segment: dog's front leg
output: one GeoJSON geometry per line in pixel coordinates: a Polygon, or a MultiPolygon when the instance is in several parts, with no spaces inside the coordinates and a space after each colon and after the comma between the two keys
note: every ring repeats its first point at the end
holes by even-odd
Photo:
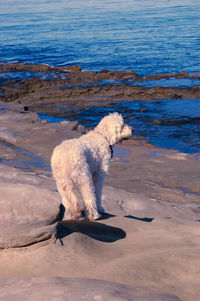
{"type": "Polygon", "coordinates": [[[104,171],[100,170],[97,174],[95,178],[95,188],[97,203],[97,209],[99,213],[104,213],[105,211],[103,207],[102,206],[102,192],[104,184],[105,179],[106,177],[106,173],[104,171]]]}

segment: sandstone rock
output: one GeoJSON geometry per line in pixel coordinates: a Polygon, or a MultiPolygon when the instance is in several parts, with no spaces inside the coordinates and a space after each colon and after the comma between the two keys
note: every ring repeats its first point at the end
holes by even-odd
{"type": "Polygon", "coordinates": [[[116,71],[112,71],[111,74],[110,72],[111,78],[116,78],[121,79],[123,77],[124,73],[125,72],[121,71],[115,70],[116,71]]]}
{"type": "Polygon", "coordinates": [[[15,143],[16,141],[16,133],[14,132],[9,131],[6,127],[1,127],[0,130],[0,139],[3,141],[7,141],[11,143],[15,143]]]}
{"type": "Polygon", "coordinates": [[[92,82],[96,81],[98,80],[98,76],[96,72],[84,71],[82,71],[81,74],[81,80],[88,81],[88,80],[92,82]]]}
{"type": "Polygon", "coordinates": [[[187,72],[159,74],[144,76],[143,78],[139,78],[135,72],[130,70],[126,71],[115,71],[103,70],[96,72],[85,71],[81,72],[81,67],[73,65],[65,68],[60,67],[56,68],[45,65],[28,65],[21,63],[15,64],[6,64],[0,67],[1,70],[6,70],[12,72],[15,70],[24,70],[40,72],[52,72],[61,72],[62,76],[58,74],[56,79],[44,80],[39,77],[35,77],[32,79],[25,79],[22,81],[15,82],[11,79],[7,80],[6,85],[2,86],[1,91],[1,100],[5,102],[16,101],[20,103],[28,104],[49,101],[68,100],[72,98],[93,97],[93,96],[100,97],[120,98],[124,96],[133,100],[170,99],[168,98],[177,99],[199,99],[200,95],[200,90],[198,86],[185,88],[169,87],[155,87],[155,90],[150,90],[153,88],[140,87],[136,90],[131,90],[131,87],[125,83],[121,82],[120,88],[112,84],[112,80],[114,79],[124,80],[131,79],[135,81],[135,85],[142,80],[156,80],[172,78],[199,78],[198,74],[189,75],[187,72]],[[105,87],[102,82],[101,90],[96,90],[93,84],[94,83],[107,80],[111,80],[109,86],[106,82],[105,87]],[[63,72],[68,72],[67,77],[63,76],[63,72]]]}
{"type": "Polygon", "coordinates": [[[188,78],[191,76],[187,73],[189,72],[181,72],[179,73],[166,73],[162,74],[161,72],[161,74],[147,75],[143,77],[143,80],[156,80],[165,79],[173,77],[179,79],[184,78],[188,78]]]}
{"type": "Polygon", "coordinates": [[[110,73],[110,70],[106,69],[102,69],[104,70],[100,70],[99,73],[99,74],[110,73]]]}
{"type": "Polygon", "coordinates": [[[157,80],[169,78],[174,76],[174,73],[167,73],[165,74],[161,74],[147,75],[142,78],[144,80],[157,80]]]}
{"type": "Polygon", "coordinates": [[[60,208],[60,203],[58,194],[49,187],[48,188],[40,187],[41,178],[35,177],[19,170],[2,165],[0,165],[0,209],[0,249],[5,248],[26,246],[41,241],[51,238],[56,232],[57,221],[59,220],[60,208]]]}
{"type": "Polygon", "coordinates": [[[196,78],[194,79],[199,78],[200,78],[200,73],[195,73],[197,74],[192,74],[191,73],[190,78],[196,78]]]}
{"type": "MultiPolygon", "coordinates": [[[[63,222],[57,227],[60,199],[49,171],[40,166],[25,173],[15,168],[0,165],[0,248],[23,246],[49,238],[58,230],[55,244],[52,240],[25,248],[1,250],[0,261],[0,279],[0,299],[5,300],[58,300],[82,300],[127,300],[181,300],[173,296],[159,293],[164,292],[175,295],[184,300],[190,301],[199,300],[199,248],[200,244],[199,227],[199,154],[185,154],[163,149],[155,148],[139,141],[139,149],[130,143],[138,143],[134,137],[123,145],[130,153],[121,158],[118,154],[112,161],[103,194],[103,205],[107,213],[99,221],[91,222],[83,221],[63,222]],[[18,278],[20,276],[50,275],[62,276],[66,278],[41,277],[37,278],[18,278]],[[146,292],[135,287],[143,287],[155,293],[146,292]],[[101,283],[93,279],[105,279],[101,283]],[[92,282],[87,278],[93,278],[92,282]],[[122,282],[127,285],[118,284],[122,282]]],[[[15,144],[18,148],[0,147],[0,160],[18,158],[19,148],[34,153],[49,161],[53,148],[64,139],[79,137],[78,131],[71,131],[70,124],[42,124],[31,111],[23,114],[14,113],[17,109],[17,104],[8,104],[13,112],[3,113],[0,126],[8,131],[6,134],[13,133],[17,140],[15,144]]],[[[49,104],[49,109],[53,105],[59,106],[58,102],[49,104]]],[[[23,152],[26,160],[31,158],[23,152]]],[[[135,89],[138,94],[144,90],[135,89]]],[[[22,104],[18,106],[19,110],[23,108],[22,104]]],[[[61,107],[67,105],[62,102],[61,107]]]]}
{"type": "Polygon", "coordinates": [[[39,72],[45,72],[49,71],[56,68],[49,67],[51,66],[40,64],[42,65],[30,65],[23,63],[9,63],[4,65],[3,66],[3,70],[20,70],[24,71],[39,72]]]}
{"type": "Polygon", "coordinates": [[[189,76],[188,72],[181,72],[175,75],[177,76],[174,77],[179,78],[188,78],[189,76]]]}
{"type": "Polygon", "coordinates": [[[158,301],[182,301],[177,297],[172,295],[166,294],[152,293],[136,287],[107,281],[82,278],[78,278],[74,279],[70,278],[52,277],[25,277],[27,278],[22,278],[0,279],[0,296],[3,300],[12,301],[30,300],[45,301],[53,300],[62,301],[80,300],[85,301],[101,300],[118,301],[130,300],[139,301],[147,301],[151,300],[158,301]]]}
{"type": "Polygon", "coordinates": [[[63,71],[72,72],[81,72],[81,66],[71,65],[73,66],[69,66],[65,68],[63,68],[63,71]]]}
{"type": "Polygon", "coordinates": [[[137,74],[135,72],[131,71],[127,70],[129,71],[125,71],[122,77],[122,79],[129,79],[138,80],[139,78],[137,74]]]}

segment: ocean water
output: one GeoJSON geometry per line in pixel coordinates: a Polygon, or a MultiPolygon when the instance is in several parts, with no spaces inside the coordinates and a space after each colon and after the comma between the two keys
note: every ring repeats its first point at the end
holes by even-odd
{"type": "Polygon", "coordinates": [[[84,70],[97,71],[102,69],[119,70],[133,70],[140,75],[186,71],[190,73],[200,72],[199,49],[199,24],[200,6],[198,0],[160,0],[156,1],[148,0],[98,0],[70,1],[62,0],[58,1],[52,0],[0,0],[0,61],[7,62],[23,62],[35,64],[44,63],[53,66],[67,66],[73,64],[81,65],[84,70]]]}
{"type": "Polygon", "coordinates": [[[166,99],[160,100],[144,102],[140,101],[124,102],[114,103],[108,107],[96,106],[80,109],[70,109],[70,107],[62,106],[60,104],[52,105],[51,110],[48,109],[48,113],[43,112],[38,114],[41,119],[46,120],[52,123],[59,122],[66,120],[77,121],[86,127],[92,128],[98,124],[102,117],[110,113],[117,112],[121,113],[125,121],[134,128],[133,136],[137,136],[144,137],[145,140],[160,148],[165,148],[172,149],[187,153],[196,153],[200,152],[200,104],[199,99],[194,100],[188,99],[179,99],[175,100],[166,99]],[[64,113],[56,114],[57,108],[64,113]]]}
{"type": "MultiPolygon", "coordinates": [[[[118,70],[133,70],[140,76],[161,73],[175,73],[186,71],[191,74],[200,72],[200,48],[199,33],[200,7],[199,0],[160,0],[156,1],[148,0],[86,0],[82,1],[50,0],[0,0],[0,61],[5,63],[12,62],[22,62],[30,64],[47,64],[51,66],[68,66],[73,64],[81,66],[83,70],[98,71],[103,69],[118,70]]],[[[102,107],[94,107],[72,112],[70,108],[66,108],[66,116],[62,115],[62,120],[68,119],[70,113],[72,120],[78,120],[86,126],[94,126],[102,117],[110,112],[116,111],[121,112],[127,122],[134,127],[136,136],[144,136],[146,140],[160,147],[166,147],[189,153],[200,152],[200,100],[187,99],[189,100],[161,100],[145,103],[139,101],[118,103],[106,108],[102,107]]],[[[170,79],[136,82],[143,86],[185,87],[200,86],[200,80],[192,78],[180,79],[168,78],[170,79]]],[[[10,73],[0,73],[0,85],[7,85],[7,79],[19,81],[23,78],[29,78],[36,76],[43,80],[57,78],[57,73],[50,74],[21,71],[10,73]]],[[[114,80],[95,83],[92,85],[104,85],[108,84],[119,85],[124,84],[135,85],[134,81],[120,81],[114,80]]],[[[57,122],[61,120],[52,110],[52,122],[57,122]]],[[[50,119],[44,114],[40,114],[40,117],[50,119]]]]}

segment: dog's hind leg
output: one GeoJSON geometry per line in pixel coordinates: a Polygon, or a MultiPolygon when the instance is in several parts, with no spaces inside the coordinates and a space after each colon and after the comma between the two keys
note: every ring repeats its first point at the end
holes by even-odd
{"type": "Polygon", "coordinates": [[[81,217],[82,216],[81,212],[81,208],[79,204],[79,202],[75,193],[73,190],[69,190],[66,195],[67,195],[66,199],[65,196],[62,201],[62,202],[65,207],[65,212],[64,219],[76,219],[81,217]]]}
{"type": "MultiPolygon", "coordinates": [[[[95,190],[94,185],[92,180],[92,176],[88,172],[87,176],[82,177],[81,182],[79,188],[82,195],[86,212],[86,217],[90,220],[95,220],[99,218],[100,216],[97,209],[96,198],[95,194],[95,190]]],[[[80,182],[80,179],[79,180],[80,182]]]]}
{"type": "Polygon", "coordinates": [[[62,203],[64,206],[65,207],[64,220],[73,220],[78,218],[81,217],[81,209],[79,205],[78,199],[74,191],[73,190],[73,185],[67,185],[61,181],[57,180],[57,186],[60,196],[61,194],[62,199],[62,203]]]}

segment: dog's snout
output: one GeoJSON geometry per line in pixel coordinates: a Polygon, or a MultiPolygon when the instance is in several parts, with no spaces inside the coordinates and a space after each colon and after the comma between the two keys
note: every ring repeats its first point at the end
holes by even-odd
{"type": "Polygon", "coordinates": [[[121,134],[121,138],[124,139],[130,137],[132,134],[132,127],[126,124],[124,124],[121,134]]]}
{"type": "Polygon", "coordinates": [[[128,125],[129,124],[124,124],[124,128],[125,126],[130,132],[131,130],[131,134],[133,131],[133,127],[128,125]]]}
{"type": "Polygon", "coordinates": [[[134,131],[134,130],[132,126],[128,126],[132,134],[134,131]]]}

